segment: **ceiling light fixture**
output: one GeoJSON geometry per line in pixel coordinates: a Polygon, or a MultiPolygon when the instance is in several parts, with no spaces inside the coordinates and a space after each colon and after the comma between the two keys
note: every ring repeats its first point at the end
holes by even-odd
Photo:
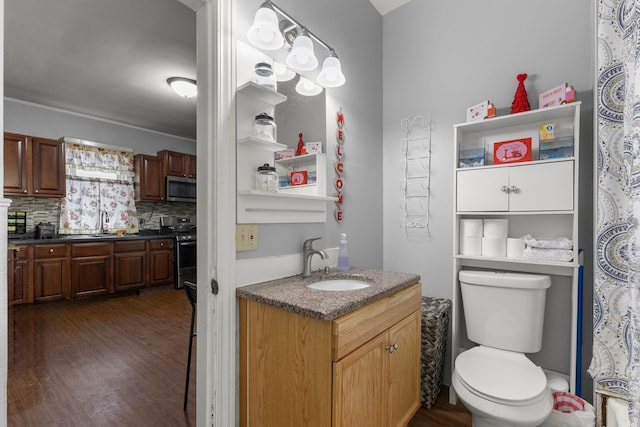
{"type": "Polygon", "coordinates": [[[167,82],[172,89],[173,89],[175,93],[182,97],[187,98],[195,97],[197,94],[197,88],[196,81],[192,79],[181,77],[172,77],[167,79],[167,82]]]}
{"type": "Polygon", "coordinates": [[[285,82],[293,79],[296,75],[296,73],[284,65],[278,62],[274,62],[274,72],[276,76],[277,81],[285,82]]]}
{"type": "Polygon", "coordinates": [[[255,14],[253,26],[247,31],[247,38],[252,45],[264,50],[277,50],[284,46],[291,50],[287,57],[287,63],[290,68],[300,71],[311,71],[317,68],[319,60],[315,57],[313,40],[329,51],[328,57],[324,60],[322,69],[317,78],[317,83],[325,87],[339,87],[345,83],[345,77],[341,69],[341,64],[334,49],[327,44],[276,5],[270,0],[265,0],[255,14]],[[278,22],[278,15],[282,16],[283,20],[278,22]]]}

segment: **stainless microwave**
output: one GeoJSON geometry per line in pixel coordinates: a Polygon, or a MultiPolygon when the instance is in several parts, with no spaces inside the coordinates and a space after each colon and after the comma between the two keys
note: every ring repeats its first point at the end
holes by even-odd
{"type": "Polygon", "coordinates": [[[195,203],[197,194],[196,189],[196,179],[168,176],[166,178],[166,201],[189,202],[195,203]]]}

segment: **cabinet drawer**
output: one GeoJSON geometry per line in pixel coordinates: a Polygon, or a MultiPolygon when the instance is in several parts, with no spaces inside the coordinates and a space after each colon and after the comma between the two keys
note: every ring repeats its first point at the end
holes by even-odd
{"type": "Polygon", "coordinates": [[[115,242],[115,253],[129,252],[144,251],[146,247],[146,240],[131,240],[129,241],[121,241],[115,242]]]}
{"type": "Polygon", "coordinates": [[[37,259],[55,258],[66,257],[66,244],[53,244],[45,245],[36,244],[34,247],[34,257],[37,259]]]}
{"type": "Polygon", "coordinates": [[[395,324],[420,308],[421,302],[421,283],[416,283],[398,292],[339,318],[333,321],[332,332],[332,355],[335,362],[395,324]]]}
{"type": "Polygon", "coordinates": [[[71,254],[72,258],[81,257],[98,256],[109,255],[113,253],[113,243],[95,242],[93,243],[84,243],[72,244],[71,254]]]}
{"type": "Polygon", "coordinates": [[[8,251],[8,255],[10,258],[10,260],[17,261],[21,261],[28,260],[29,258],[29,247],[27,246],[18,246],[14,248],[16,249],[12,249],[8,251]]]}
{"type": "Polygon", "coordinates": [[[171,239],[160,239],[156,240],[149,240],[149,244],[150,250],[169,249],[173,248],[173,240],[171,239]]]}

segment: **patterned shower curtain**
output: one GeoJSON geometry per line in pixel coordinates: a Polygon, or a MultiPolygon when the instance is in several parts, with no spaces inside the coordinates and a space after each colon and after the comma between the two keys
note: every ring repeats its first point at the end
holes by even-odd
{"type": "Polygon", "coordinates": [[[597,23],[598,44],[597,48],[598,62],[597,101],[598,120],[597,141],[598,146],[597,167],[596,260],[594,276],[594,333],[593,356],[589,372],[596,382],[596,391],[619,396],[628,400],[631,425],[640,425],[640,121],[640,0],[598,0],[597,23]]]}

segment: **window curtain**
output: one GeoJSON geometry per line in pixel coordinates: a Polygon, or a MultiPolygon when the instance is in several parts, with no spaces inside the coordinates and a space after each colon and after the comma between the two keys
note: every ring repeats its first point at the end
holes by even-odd
{"type": "Polygon", "coordinates": [[[589,371],[595,382],[597,392],[619,396],[628,400],[631,425],[640,425],[640,155],[640,0],[619,1],[599,0],[597,22],[598,46],[597,107],[597,208],[595,225],[596,254],[594,275],[593,356],[589,371]]]}
{"type": "Polygon", "coordinates": [[[133,177],[134,177],[132,153],[124,151],[67,143],[65,147],[66,161],[66,196],[61,202],[60,234],[88,234],[99,233],[105,224],[109,233],[121,230],[127,233],[137,233],[138,227],[134,196],[133,177]]]}

